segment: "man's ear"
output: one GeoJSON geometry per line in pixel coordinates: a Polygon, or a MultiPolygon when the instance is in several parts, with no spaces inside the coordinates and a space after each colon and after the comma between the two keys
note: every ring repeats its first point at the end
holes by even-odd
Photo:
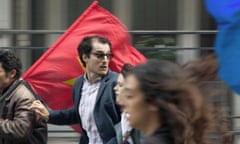
{"type": "Polygon", "coordinates": [[[85,54],[83,54],[82,57],[84,62],[86,63],[89,58],[90,57],[85,54]]]}
{"type": "Polygon", "coordinates": [[[9,77],[13,79],[16,75],[16,69],[14,69],[9,72],[9,77]]]}

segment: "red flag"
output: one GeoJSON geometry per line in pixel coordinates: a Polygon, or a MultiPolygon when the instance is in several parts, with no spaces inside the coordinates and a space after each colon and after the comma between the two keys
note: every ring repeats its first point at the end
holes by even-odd
{"type": "Polygon", "coordinates": [[[114,71],[119,72],[121,68],[124,63],[129,63],[135,65],[138,63],[146,61],[146,58],[130,45],[129,41],[130,37],[126,28],[119,20],[108,11],[103,8],[99,6],[97,1],[94,1],[89,7],[70,27],[28,70],[23,76],[23,79],[27,81],[32,87],[35,92],[47,103],[50,108],[55,109],[64,109],[72,107],[73,103],[71,93],[71,89],[74,82],[75,78],[84,73],[84,69],[81,64],[78,56],[77,49],[78,46],[83,37],[97,35],[102,36],[107,38],[111,41],[112,45],[112,50],[114,54],[114,58],[110,61],[110,68],[114,71]]]}

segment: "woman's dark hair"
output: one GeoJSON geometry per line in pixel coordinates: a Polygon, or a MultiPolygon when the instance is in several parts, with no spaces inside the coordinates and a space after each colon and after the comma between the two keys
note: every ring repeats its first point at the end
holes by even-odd
{"type": "Polygon", "coordinates": [[[198,59],[194,61],[190,61],[184,64],[183,65],[182,67],[186,70],[187,70],[190,76],[193,80],[198,81],[218,81],[219,79],[217,75],[218,67],[218,63],[216,55],[213,53],[203,56],[198,59]]]}
{"type": "Polygon", "coordinates": [[[134,75],[139,82],[139,86],[141,90],[144,94],[144,98],[146,102],[158,106],[159,111],[159,115],[163,122],[170,128],[175,144],[207,144],[209,141],[209,134],[214,131],[216,125],[221,126],[216,123],[218,118],[212,113],[216,112],[216,107],[210,102],[208,98],[201,93],[201,90],[197,82],[192,80],[192,78],[187,71],[181,66],[177,64],[167,61],[161,60],[150,60],[146,62],[148,63],[138,65],[129,72],[128,75],[134,75]]]}
{"type": "Polygon", "coordinates": [[[230,120],[229,119],[226,115],[221,109],[221,105],[220,104],[221,102],[219,98],[222,95],[227,95],[226,89],[227,89],[226,85],[220,80],[217,74],[218,68],[218,61],[217,57],[214,53],[210,53],[207,55],[201,56],[200,58],[194,61],[190,61],[184,64],[183,67],[188,73],[191,79],[198,86],[201,91],[203,96],[207,99],[211,100],[212,104],[214,104],[214,108],[212,112],[212,116],[214,117],[215,121],[215,135],[219,136],[220,137],[218,140],[222,141],[222,144],[227,144],[231,143],[232,139],[232,134],[230,130],[231,126],[230,120]]]}
{"type": "Polygon", "coordinates": [[[18,79],[20,78],[22,73],[21,74],[22,65],[20,59],[17,57],[16,56],[12,51],[4,50],[0,50],[0,62],[2,66],[5,71],[5,72],[9,72],[14,69],[16,70],[16,74],[14,78],[14,79],[18,79]]]}
{"type": "Polygon", "coordinates": [[[133,68],[133,66],[131,64],[127,63],[123,65],[121,70],[121,74],[123,75],[124,79],[129,71],[130,72],[133,68]]]}

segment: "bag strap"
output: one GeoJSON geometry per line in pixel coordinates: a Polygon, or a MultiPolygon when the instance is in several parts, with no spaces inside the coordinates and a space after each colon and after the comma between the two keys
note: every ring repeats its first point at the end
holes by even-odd
{"type": "Polygon", "coordinates": [[[36,100],[38,100],[43,101],[41,99],[35,92],[32,88],[25,80],[21,80],[22,84],[28,88],[34,96],[36,100]]]}
{"type": "Polygon", "coordinates": [[[34,96],[36,100],[40,100],[44,106],[48,109],[49,109],[49,107],[45,101],[43,101],[43,99],[35,92],[27,81],[23,80],[21,80],[21,83],[29,89],[34,96]]]}

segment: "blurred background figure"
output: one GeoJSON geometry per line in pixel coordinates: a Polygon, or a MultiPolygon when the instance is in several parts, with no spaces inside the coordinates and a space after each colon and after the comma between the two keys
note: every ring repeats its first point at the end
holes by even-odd
{"type": "MultiPolygon", "coordinates": [[[[129,115],[128,120],[133,128],[140,129],[147,137],[144,141],[145,144],[160,142],[163,144],[206,144],[211,141],[210,135],[212,134],[219,135],[222,139],[226,131],[222,127],[226,126],[219,122],[224,119],[220,109],[213,104],[209,99],[212,94],[210,90],[206,93],[194,79],[190,72],[179,65],[168,61],[160,60],[149,60],[147,63],[136,66],[132,71],[127,74],[122,94],[126,96],[126,100],[123,107],[125,112],[129,115]]],[[[229,141],[221,140],[228,144],[229,141]]],[[[204,67],[202,67],[205,71],[204,67]]]]}
{"type": "MultiPolygon", "coordinates": [[[[141,142],[141,135],[140,131],[132,128],[129,123],[127,119],[127,114],[124,112],[122,112],[121,117],[121,122],[120,122],[115,126],[117,135],[117,138],[118,144],[140,144],[141,142]]],[[[127,63],[123,65],[121,72],[118,77],[117,84],[114,88],[114,90],[116,94],[116,98],[117,104],[121,105],[119,106],[124,106],[124,102],[126,98],[125,99],[124,95],[120,95],[121,92],[123,87],[124,80],[126,76],[127,73],[133,69],[133,65],[127,63]]]]}

